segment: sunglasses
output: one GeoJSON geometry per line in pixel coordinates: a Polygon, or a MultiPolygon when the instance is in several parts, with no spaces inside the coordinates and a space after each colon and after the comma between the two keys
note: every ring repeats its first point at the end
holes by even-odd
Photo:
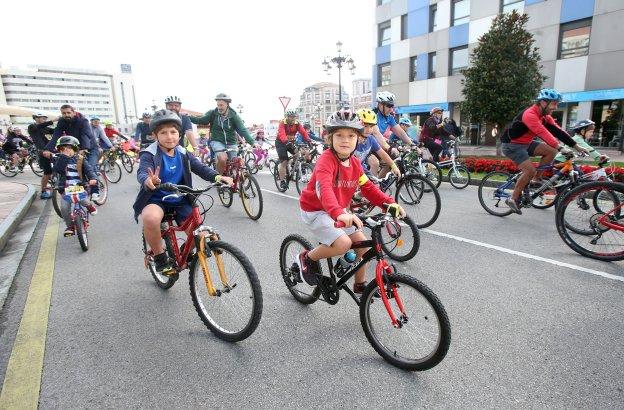
{"type": "Polygon", "coordinates": [[[385,104],[383,105],[389,108],[393,108],[394,106],[394,104],[385,104]]]}

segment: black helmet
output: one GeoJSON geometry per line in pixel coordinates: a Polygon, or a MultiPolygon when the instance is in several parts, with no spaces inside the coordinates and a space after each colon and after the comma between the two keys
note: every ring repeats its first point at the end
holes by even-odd
{"type": "Polygon", "coordinates": [[[227,103],[231,103],[232,99],[231,98],[228,94],[224,93],[220,93],[215,96],[215,101],[221,100],[227,102],[227,103]]]}
{"type": "Polygon", "coordinates": [[[353,112],[349,110],[340,110],[329,116],[326,122],[326,130],[330,133],[337,129],[344,128],[349,128],[361,133],[363,132],[364,128],[358,116],[353,112]]]}
{"type": "Polygon", "coordinates": [[[173,122],[179,130],[182,126],[182,122],[179,116],[174,112],[166,109],[162,109],[155,112],[150,123],[150,132],[153,133],[156,128],[160,125],[164,123],[173,122]]]}
{"type": "Polygon", "coordinates": [[[570,128],[575,131],[579,131],[589,127],[594,127],[596,123],[588,119],[584,119],[577,122],[570,128]]]}
{"type": "Polygon", "coordinates": [[[79,148],[80,143],[78,139],[72,136],[62,136],[57,140],[56,145],[57,148],[69,145],[77,151],[79,148]]]}

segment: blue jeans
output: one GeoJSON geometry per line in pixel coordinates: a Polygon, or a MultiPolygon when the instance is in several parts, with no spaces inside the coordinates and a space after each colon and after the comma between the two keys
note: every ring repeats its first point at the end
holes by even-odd
{"type": "Polygon", "coordinates": [[[217,141],[211,141],[210,144],[212,152],[216,153],[223,152],[227,150],[228,159],[232,159],[236,157],[238,152],[238,144],[231,144],[225,145],[224,143],[217,141]]]}

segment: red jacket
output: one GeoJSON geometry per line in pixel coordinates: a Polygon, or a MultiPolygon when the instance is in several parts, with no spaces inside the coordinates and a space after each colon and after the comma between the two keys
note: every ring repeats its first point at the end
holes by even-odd
{"type": "Polygon", "coordinates": [[[113,138],[116,135],[121,135],[118,131],[113,128],[106,128],[105,126],[104,131],[106,135],[109,139],[113,138]]]}
{"type": "Polygon", "coordinates": [[[298,131],[303,137],[305,141],[310,142],[309,136],[307,132],[300,123],[296,122],[293,124],[286,124],[285,120],[280,122],[278,130],[277,137],[282,143],[286,144],[288,141],[288,136],[292,137],[293,140],[298,131]]]}
{"type": "Polygon", "coordinates": [[[350,167],[342,166],[332,150],[325,150],[318,159],[308,186],[302,192],[300,198],[300,206],[302,210],[308,212],[325,210],[335,221],[339,215],[345,213],[359,184],[363,196],[373,204],[380,207],[385,203],[395,203],[391,197],[385,194],[374,184],[368,179],[363,170],[359,160],[356,156],[350,156],[350,167]]]}
{"type": "Polygon", "coordinates": [[[561,129],[551,115],[542,115],[540,105],[534,104],[518,114],[514,119],[510,125],[504,132],[501,138],[501,142],[511,142],[519,144],[530,144],[535,137],[538,137],[553,148],[557,148],[559,140],[568,145],[573,147],[576,143],[565,131],[561,129]]]}

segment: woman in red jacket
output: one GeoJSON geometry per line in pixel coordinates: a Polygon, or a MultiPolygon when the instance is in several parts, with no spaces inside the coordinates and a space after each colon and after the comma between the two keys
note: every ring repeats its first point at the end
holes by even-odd
{"type": "MultiPolygon", "coordinates": [[[[324,151],[319,158],[307,187],[302,191],[300,199],[301,215],[303,220],[321,244],[312,250],[301,252],[295,261],[299,266],[303,281],[310,285],[317,285],[318,260],[345,254],[350,249],[352,242],[367,240],[362,231],[362,223],[360,219],[347,211],[350,202],[358,186],[363,194],[372,204],[381,207],[385,204],[391,204],[390,207],[398,207],[401,217],[405,216],[404,210],[367,178],[357,157],[353,156],[358,140],[364,129],[363,125],[353,112],[345,110],[337,112],[328,118],[326,128],[328,133],[327,140],[330,149],[324,151]],[[334,226],[335,221],[342,221],[346,227],[341,229],[334,226]]],[[[366,285],[365,275],[366,265],[355,274],[354,292],[361,294],[366,285]]],[[[356,249],[359,259],[367,249],[356,249]]]]}

